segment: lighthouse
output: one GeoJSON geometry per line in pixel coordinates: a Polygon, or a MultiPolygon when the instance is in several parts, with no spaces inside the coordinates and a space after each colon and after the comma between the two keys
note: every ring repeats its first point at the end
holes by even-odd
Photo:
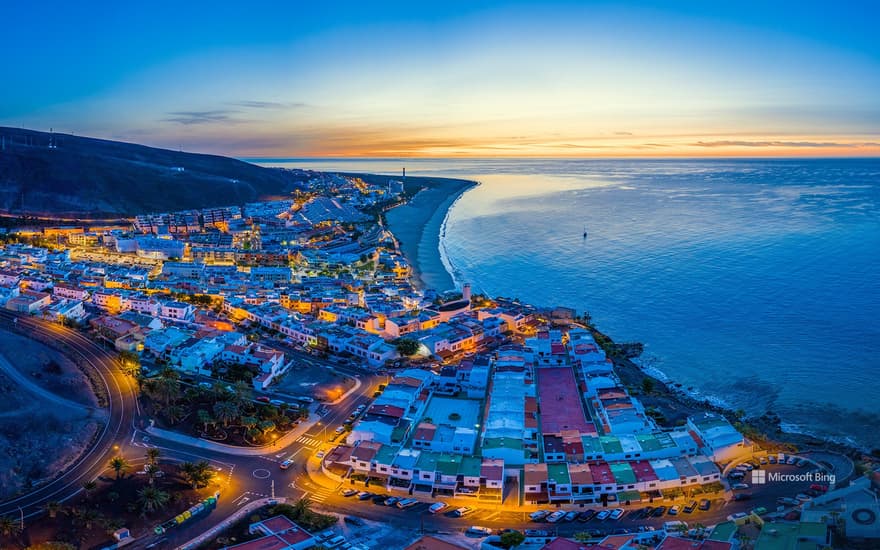
{"type": "Polygon", "coordinates": [[[471,287],[470,283],[465,283],[462,288],[462,300],[470,301],[471,297],[471,287]]]}

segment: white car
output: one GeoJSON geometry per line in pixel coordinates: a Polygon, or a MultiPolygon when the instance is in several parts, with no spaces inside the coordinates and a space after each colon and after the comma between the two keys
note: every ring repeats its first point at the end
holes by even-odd
{"type": "Polygon", "coordinates": [[[560,510],[554,512],[547,517],[546,521],[550,523],[556,523],[564,517],[567,512],[560,510]]]}
{"type": "Polygon", "coordinates": [[[345,427],[341,426],[340,426],[336,428],[334,432],[336,435],[340,435],[345,432],[345,427]]]}
{"type": "Polygon", "coordinates": [[[610,515],[610,519],[614,520],[618,520],[619,519],[623,516],[625,512],[623,509],[618,508],[614,510],[613,510],[610,515]]]}
{"type": "Polygon", "coordinates": [[[543,510],[537,510],[539,511],[532,512],[529,516],[532,522],[533,521],[540,521],[546,518],[549,514],[547,511],[543,510]]]}
{"type": "Polygon", "coordinates": [[[486,537],[492,534],[492,530],[489,528],[481,526],[472,526],[467,529],[466,533],[470,535],[482,537],[486,537]]]}
{"type": "Polygon", "coordinates": [[[440,512],[448,507],[448,504],[444,502],[436,502],[429,507],[429,512],[433,514],[439,513],[440,512]]]}
{"type": "Polygon", "coordinates": [[[608,518],[611,513],[609,510],[603,510],[596,515],[596,519],[600,521],[602,521],[608,518]]]}

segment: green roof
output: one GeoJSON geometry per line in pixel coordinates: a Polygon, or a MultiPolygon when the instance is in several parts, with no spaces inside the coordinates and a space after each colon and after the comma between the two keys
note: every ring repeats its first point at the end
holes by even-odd
{"type": "Polygon", "coordinates": [[[547,464],[548,480],[555,480],[557,484],[570,484],[570,478],[567,465],[565,464],[547,464]]]}
{"type": "MultiPolygon", "coordinates": [[[[821,523],[808,522],[810,523],[768,523],[764,525],[754,545],[754,550],[791,550],[805,547],[800,539],[807,537],[824,541],[827,533],[827,527],[821,523]]],[[[811,547],[816,547],[813,542],[811,547]]]]}
{"type": "Polygon", "coordinates": [[[649,452],[658,450],[662,448],[661,443],[657,439],[657,438],[650,434],[637,434],[635,437],[643,451],[649,452]]]}
{"type": "Polygon", "coordinates": [[[394,459],[398,452],[398,448],[388,445],[382,445],[374,457],[374,461],[380,464],[384,464],[388,465],[392,464],[394,459]]]}
{"type": "Polygon", "coordinates": [[[609,464],[610,469],[614,477],[617,484],[632,484],[636,483],[636,477],[629,463],[623,462],[618,463],[613,463],[609,464]]]}
{"type": "Polygon", "coordinates": [[[443,455],[438,456],[437,463],[437,470],[443,475],[449,476],[458,475],[462,461],[462,455],[443,454],[443,455]]]}
{"type": "Polygon", "coordinates": [[[730,521],[728,521],[717,524],[710,534],[709,539],[723,542],[727,542],[731,541],[738,528],[734,522],[730,521]]]}
{"type": "Polygon", "coordinates": [[[482,461],[479,457],[467,456],[462,458],[459,473],[468,477],[479,477],[481,473],[482,461]]]}
{"type": "Polygon", "coordinates": [[[581,437],[583,445],[585,455],[594,455],[599,454],[603,452],[603,448],[600,442],[598,437],[585,435],[581,437]]]}
{"type": "Polygon", "coordinates": [[[438,453],[426,451],[422,451],[416,464],[416,468],[422,471],[437,471],[437,462],[440,456],[438,453]]]}
{"type": "Polygon", "coordinates": [[[603,448],[605,453],[621,453],[623,449],[618,438],[611,436],[600,436],[599,440],[603,448]]]}
{"type": "Polygon", "coordinates": [[[523,450],[523,445],[522,440],[513,438],[505,438],[489,438],[485,439],[482,446],[484,449],[505,448],[509,448],[517,450],[523,450]]]}

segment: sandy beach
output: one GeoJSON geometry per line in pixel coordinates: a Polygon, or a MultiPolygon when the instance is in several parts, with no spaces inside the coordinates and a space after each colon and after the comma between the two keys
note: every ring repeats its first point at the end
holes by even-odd
{"type": "Polygon", "coordinates": [[[439,249],[441,228],[447,212],[452,205],[465,191],[479,184],[473,181],[441,178],[411,178],[424,186],[408,203],[386,212],[386,218],[389,228],[398,240],[402,252],[412,266],[414,282],[422,288],[430,288],[441,292],[455,288],[454,281],[443,265],[439,249]]]}

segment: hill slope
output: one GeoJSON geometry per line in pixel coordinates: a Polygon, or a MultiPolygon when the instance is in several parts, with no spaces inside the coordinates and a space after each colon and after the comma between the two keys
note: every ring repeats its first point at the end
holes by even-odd
{"type": "Polygon", "coordinates": [[[242,203],[293,190],[297,179],[294,172],[261,167],[227,157],[180,152],[115,141],[4,127],[0,127],[0,210],[10,213],[55,214],[127,215],[151,211],[167,211],[242,203]]]}

